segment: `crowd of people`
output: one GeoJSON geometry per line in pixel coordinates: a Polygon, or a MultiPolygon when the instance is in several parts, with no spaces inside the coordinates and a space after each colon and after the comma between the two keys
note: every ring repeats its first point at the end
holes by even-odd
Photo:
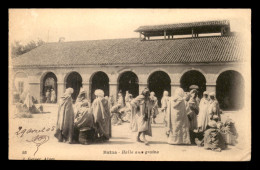
{"type": "Polygon", "coordinates": [[[56,132],[54,136],[58,139],[59,142],[75,143],[88,144],[95,142],[103,142],[108,140],[111,136],[111,125],[109,108],[109,104],[107,99],[105,99],[103,91],[98,89],[95,92],[96,99],[91,104],[87,98],[87,92],[82,89],[78,96],[74,106],[72,101],[71,94],[75,91],[71,88],[67,88],[65,92],[60,101],[58,111],[58,115],[56,127],[56,132]]]}
{"type": "MultiPolygon", "coordinates": [[[[120,91],[116,102],[113,96],[104,96],[103,90],[97,89],[95,92],[96,99],[91,103],[87,98],[87,92],[82,89],[78,96],[75,105],[73,106],[71,95],[74,90],[69,87],[61,98],[59,105],[57,123],[57,129],[55,135],[59,142],[89,144],[93,142],[107,142],[112,135],[111,125],[119,125],[123,122],[130,122],[130,131],[137,132],[136,141],[149,145],[146,136],[152,136],[152,123],[156,124],[155,119],[159,113],[158,100],[154,92],[150,92],[147,87],[135,98],[127,91],[124,98],[120,91]]],[[[216,151],[220,151],[226,147],[227,142],[223,134],[232,133],[233,137],[237,135],[234,131],[234,123],[230,120],[224,124],[221,121],[221,111],[214,92],[208,93],[206,90],[201,101],[198,96],[198,90],[193,89],[189,92],[184,92],[182,88],[177,88],[171,98],[168,92],[164,90],[161,102],[161,110],[166,131],[167,141],[168,144],[195,144],[202,147],[216,151]]]]}
{"type": "Polygon", "coordinates": [[[198,90],[193,89],[189,92],[184,92],[182,88],[177,88],[174,93],[173,97],[169,97],[167,91],[164,92],[162,100],[162,110],[164,114],[164,120],[166,128],[167,142],[170,144],[196,144],[201,147],[203,146],[206,149],[210,149],[214,151],[220,151],[226,148],[226,144],[234,144],[234,141],[237,136],[237,134],[234,126],[234,122],[228,119],[224,125],[221,121],[221,111],[216,96],[214,92],[209,93],[206,91],[204,91],[201,101],[198,97],[198,90]],[[227,135],[232,137],[233,141],[226,140],[227,135]],[[231,122],[233,123],[226,123],[231,122]]]}
{"type": "MultiPolygon", "coordinates": [[[[132,94],[130,94],[127,90],[124,99],[121,90],[118,94],[118,98],[116,102],[110,102],[111,100],[114,101],[114,99],[112,98],[108,98],[110,103],[110,108],[112,119],[112,125],[120,125],[124,122],[127,122],[132,124],[130,126],[132,130],[133,126],[134,121],[131,120],[134,119],[135,114],[134,111],[133,104],[131,104],[132,100],[134,99],[132,94]]],[[[158,107],[158,102],[157,97],[156,97],[154,92],[151,92],[149,98],[151,100],[152,100],[154,104],[153,103],[154,108],[152,110],[152,119],[151,117],[152,123],[156,124],[155,117],[159,114],[158,107]]]]}

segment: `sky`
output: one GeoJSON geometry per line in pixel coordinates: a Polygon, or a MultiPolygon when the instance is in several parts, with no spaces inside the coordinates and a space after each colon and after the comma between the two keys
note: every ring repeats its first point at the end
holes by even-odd
{"type": "Polygon", "coordinates": [[[230,20],[231,31],[242,32],[246,30],[250,30],[251,25],[251,11],[248,9],[9,9],[9,42],[19,41],[24,44],[32,40],[41,39],[46,42],[58,42],[60,37],[64,37],[66,41],[75,41],[90,40],[107,39],[130,38],[137,38],[140,36],[134,30],[143,25],[148,25],[169,24],[190,22],[227,19],[230,20]]]}

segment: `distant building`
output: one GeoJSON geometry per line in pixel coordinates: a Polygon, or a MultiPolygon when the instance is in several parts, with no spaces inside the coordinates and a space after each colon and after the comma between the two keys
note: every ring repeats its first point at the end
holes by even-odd
{"type": "Polygon", "coordinates": [[[94,98],[94,90],[98,88],[103,89],[106,95],[112,95],[117,96],[118,91],[121,89],[124,95],[127,90],[135,97],[146,87],[155,92],[160,101],[164,90],[168,90],[172,96],[176,87],[181,87],[188,92],[190,85],[197,85],[201,96],[204,90],[215,91],[222,109],[233,110],[239,109],[243,107],[244,97],[244,73],[241,71],[245,64],[244,47],[243,40],[238,36],[230,32],[230,26],[229,21],[223,21],[214,21],[187,23],[139,27],[136,31],[140,34],[139,38],[127,39],[99,40],[68,42],[47,43],[13,60],[13,69],[16,73],[13,80],[17,74],[22,72],[27,75],[30,93],[39,101],[43,101],[45,92],[48,87],[45,82],[48,78],[52,78],[53,82],[52,87],[57,94],[58,99],[63,94],[66,88],[70,87],[74,88],[73,100],[78,95],[80,87],[86,88],[92,101],[94,98]],[[181,38],[180,35],[185,35],[187,38],[181,38]],[[212,36],[204,36],[210,34],[212,36]]]}

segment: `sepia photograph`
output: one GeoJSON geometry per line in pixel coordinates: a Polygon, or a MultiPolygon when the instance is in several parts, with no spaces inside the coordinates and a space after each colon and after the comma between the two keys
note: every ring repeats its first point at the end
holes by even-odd
{"type": "Polygon", "coordinates": [[[9,160],[69,160],[144,161],[251,161],[251,9],[201,9],[119,8],[79,8],[65,9],[45,8],[25,8],[21,9],[12,8],[8,9],[8,114],[9,160]]]}

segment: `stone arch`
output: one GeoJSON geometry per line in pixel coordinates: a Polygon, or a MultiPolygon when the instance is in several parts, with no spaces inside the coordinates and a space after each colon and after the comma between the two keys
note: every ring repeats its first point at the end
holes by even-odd
{"type": "Polygon", "coordinates": [[[162,68],[157,68],[153,69],[153,70],[149,72],[147,82],[148,82],[149,77],[154,73],[158,71],[161,71],[166,73],[166,75],[167,73],[169,77],[171,82],[173,82],[173,81],[170,75],[171,75],[168,71],[162,68]]]}
{"type": "Polygon", "coordinates": [[[65,88],[73,88],[74,91],[72,95],[71,96],[73,100],[73,102],[75,102],[78,95],[82,86],[82,76],[76,71],[72,71],[68,73],[67,73],[65,77],[64,78],[64,82],[65,88]]]}
{"type": "Polygon", "coordinates": [[[117,80],[118,84],[118,93],[121,89],[123,96],[125,96],[126,91],[130,91],[128,92],[134,96],[132,97],[135,97],[139,95],[139,79],[136,73],[132,71],[128,71],[124,70],[124,72],[120,72],[120,73],[117,80]]]}
{"type": "Polygon", "coordinates": [[[201,99],[203,93],[206,89],[206,78],[205,73],[203,73],[197,69],[192,69],[183,73],[180,79],[180,83],[181,89],[182,87],[184,91],[187,92],[191,90],[190,87],[191,85],[195,85],[198,86],[198,94],[201,99]]]}
{"type": "Polygon", "coordinates": [[[165,90],[169,92],[170,95],[171,93],[171,79],[169,75],[165,72],[160,70],[161,71],[156,71],[149,75],[147,82],[149,90],[155,92],[156,98],[157,96],[159,106],[161,107],[161,99],[163,95],[163,91],[165,91],[165,90]]]}
{"type": "Polygon", "coordinates": [[[235,70],[226,70],[222,72],[221,72],[218,77],[216,81],[216,97],[219,102],[220,108],[224,110],[238,110],[243,108],[244,104],[245,90],[245,86],[244,79],[241,73],[235,70]]]}
{"type": "Polygon", "coordinates": [[[216,82],[220,74],[226,71],[231,71],[229,70],[235,71],[241,74],[243,78],[244,77],[245,77],[244,73],[239,69],[234,67],[226,67],[228,68],[224,68],[219,71],[215,76],[214,78],[214,82],[216,82]]]}
{"type": "Polygon", "coordinates": [[[51,102],[50,100],[46,100],[49,98],[46,97],[46,93],[49,89],[50,92],[52,88],[55,92],[56,96],[56,98],[54,102],[55,104],[57,101],[57,93],[58,95],[57,90],[58,90],[57,85],[58,80],[56,74],[54,72],[50,71],[47,71],[43,73],[40,80],[40,99],[42,103],[51,102]]]}
{"type": "Polygon", "coordinates": [[[24,101],[25,98],[29,90],[29,82],[28,73],[24,71],[18,71],[16,72],[15,72],[13,77],[12,78],[12,88],[13,102],[15,103],[19,101],[20,100],[24,101]]]}
{"type": "Polygon", "coordinates": [[[94,72],[91,76],[89,81],[90,83],[90,92],[91,100],[92,102],[95,98],[95,97],[94,93],[96,89],[102,89],[104,91],[104,95],[107,96],[109,96],[109,81],[110,81],[109,77],[105,72],[101,71],[98,71],[94,72]]]}
{"type": "Polygon", "coordinates": [[[94,70],[96,71],[90,73],[89,72],[90,76],[88,76],[88,82],[91,83],[92,79],[95,74],[99,72],[104,72],[108,77],[110,83],[112,79],[111,74],[110,74],[105,71],[101,69],[97,69],[99,70],[94,70]]]}
{"type": "Polygon", "coordinates": [[[136,71],[134,69],[130,68],[125,68],[120,70],[116,73],[119,75],[123,74],[125,72],[130,71],[128,72],[132,72],[137,75],[138,75],[136,71]]]}
{"type": "Polygon", "coordinates": [[[205,71],[199,68],[189,68],[191,69],[186,69],[183,71],[182,71],[180,75],[181,75],[180,78],[187,72],[192,71],[197,71],[201,73],[205,78],[206,80],[207,75],[205,71]]]}
{"type": "MultiPolygon", "coordinates": [[[[81,76],[82,77],[80,72],[76,70],[72,70],[72,71],[67,72],[64,77],[63,80],[63,82],[66,86],[66,83],[67,79],[70,74],[75,72],[81,76]]],[[[62,77],[64,75],[63,73],[62,77]]]]}
{"type": "MultiPolygon", "coordinates": [[[[12,79],[12,84],[13,90],[17,90],[17,87],[15,85],[15,80],[18,74],[24,74],[28,79],[28,73],[24,71],[18,71],[14,73],[12,79]]],[[[19,75],[19,77],[20,77],[20,76],[19,75]]]]}

